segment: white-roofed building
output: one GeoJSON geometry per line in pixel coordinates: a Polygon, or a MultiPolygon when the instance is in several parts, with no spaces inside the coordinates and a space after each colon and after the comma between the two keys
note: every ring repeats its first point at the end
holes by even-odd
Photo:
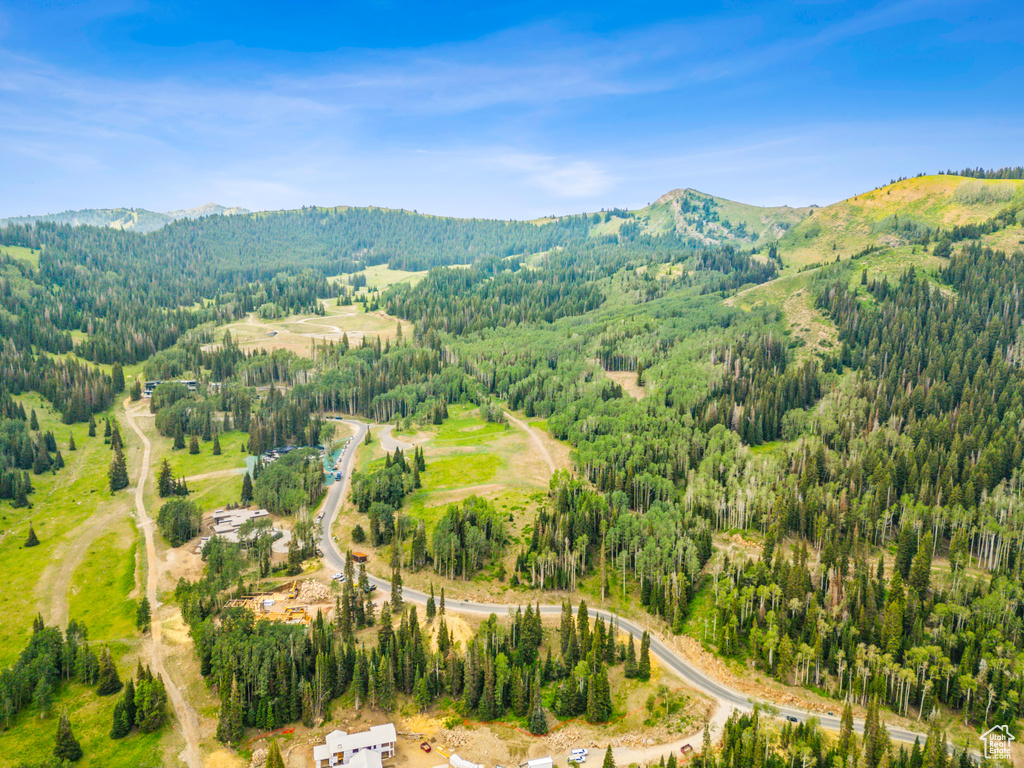
{"type": "Polygon", "coordinates": [[[384,725],[374,726],[367,731],[350,734],[340,730],[333,731],[327,735],[325,744],[315,746],[313,752],[315,768],[330,768],[341,765],[350,765],[354,768],[381,768],[381,761],[395,755],[397,735],[394,725],[389,723],[384,725]]]}

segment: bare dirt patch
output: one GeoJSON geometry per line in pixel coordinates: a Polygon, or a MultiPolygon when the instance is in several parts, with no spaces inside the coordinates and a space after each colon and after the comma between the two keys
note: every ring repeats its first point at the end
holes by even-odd
{"type": "Polygon", "coordinates": [[[647,394],[647,390],[645,386],[641,386],[637,384],[637,376],[636,372],[624,371],[604,371],[605,376],[621,386],[624,391],[631,397],[637,400],[643,399],[647,394]]]}

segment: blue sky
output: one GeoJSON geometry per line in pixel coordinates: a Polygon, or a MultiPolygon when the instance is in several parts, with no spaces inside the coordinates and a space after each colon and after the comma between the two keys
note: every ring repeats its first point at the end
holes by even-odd
{"type": "Polygon", "coordinates": [[[644,205],[672,188],[688,186],[754,204],[827,204],[904,175],[950,167],[1024,165],[1024,9],[1019,2],[908,0],[892,2],[727,2],[450,3],[174,2],[0,1],[0,216],[50,212],[72,208],[129,206],[166,210],[213,202],[259,209],[341,204],[390,206],[449,215],[509,218],[644,205]]]}

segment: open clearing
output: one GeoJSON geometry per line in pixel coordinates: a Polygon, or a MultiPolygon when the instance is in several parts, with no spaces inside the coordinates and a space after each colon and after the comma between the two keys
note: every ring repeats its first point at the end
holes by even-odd
{"type": "MultiPolygon", "coordinates": [[[[400,513],[427,524],[428,542],[434,527],[449,505],[475,495],[489,500],[509,516],[508,529],[512,544],[507,547],[506,569],[510,566],[524,527],[532,523],[538,506],[545,503],[549,477],[567,458],[568,450],[553,456],[547,444],[558,444],[544,432],[511,417],[508,425],[486,422],[476,406],[452,405],[449,409],[449,417],[442,425],[425,427],[419,433],[398,435],[398,439],[424,449],[427,470],[421,474],[423,488],[409,495],[400,513]]],[[[367,520],[347,501],[338,516],[335,531],[342,550],[352,547],[351,531],[355,523],[367,527],[367,520]]],[[[379,428],[373,428],[371,445],[360,447],[360,469],[365,470],[383,459],[379,428]]],[[[434,574],[429,568],[420,572],[407,574],[406,582],[410,587],[427,585],[434,574]]],[[[489,568],[476,577],[480,581],[492,579],[489,568]]],[[[489,586],[491,593],[502,588],[496,583],[489,586]]],[[[381,547],[377,559],[385,557],[386,548],[381,547]]],[[[470,585],[461,582],[460,590],[470,585]]]]}
{"type": "MultiPolygon", "coordinates": [[[[206,348],[212,348],[223,339],[224,331],[230,332],[233,339],[244,351],[284,349],[306,357],[313,357],[315,346],[341,342],[346,334],[350,345],[358,346],[366,336],[376,336],[383,340],[396,338],[399,320],[380,312],[365,313],[359,305],[338,306],[334,299],[323,299],[324,315],[295,315],[278,319],[262,319],[253,312],[245,319],[218,327],[215,332],[216,342],[206,348]]],[[[402,322],[402,333],[407,336],[413,332],[412,323],[402,322]]]]}
{"type": "MultiPolygon", "coordinates": [[[[361,274],[365,275],[367,282],[366,287],[359,290],[360,294],[375,290],[382,292],[397,284],[406,284],[411,287],[417,285],[426,275],[428,271],[411,271],[392,269],[385,264],[370,266],[363,270],[361,274]]],[[[348,274],[330,278],[336,282],[347,281],[348,274]]]]}

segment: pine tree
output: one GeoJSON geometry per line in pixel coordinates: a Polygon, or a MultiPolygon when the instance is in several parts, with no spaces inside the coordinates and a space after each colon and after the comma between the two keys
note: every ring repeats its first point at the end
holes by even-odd
{"type": "Polygon", "coordinates": [[[649,652],[650,640],[648,632],[645,631],[642,637],[639,661],[637,667],[637,678],[645,681],[650,679],[651,671],[651,666],[649,652]]]}
{"type": "Polygon", "coordinates": [[[930,576],[932,559],[933,539],[931,531],[926,531],[922,536],[916,553],[913,559],[909,573],[908,583],[923,600],[927,592],[930,584],[930,576]]]}
{"type": "Polygon", "coordinates": [[[74,736],[67,712],[64,712],[61,716],[56,734],[55,743],[55,747],[53,753],[57,760],[66,760],[72,762],[78,761],[84,755],[80,745],[74,736]]]}
{"type": "Polygon", "coordinates": [[[602,768],[616,768],[613,755],[611,746],[609,745],[606,750],[603,762],[602,768]]]}
{"type": "Polygon", "coordinates": [[[136,379],[134,379],[130,389],[130,397],[133,402],[137,402],[141,397],[142,391],[140,382],[136,379]]]}
{"type": "Polygon", "coordinates": [[[108,473],[109,486],[112,493],[128,487],[129,481],[125,457],[120,449],[115,452],[115,456],[111,462],[108,473]]]}
{"type": "Polygon", "coordinates": [[[125,445],[124,440],[121,439],[121,430],[116,421],[111,428],[111,451],[116,451],[123,450],[125,445]]]}
{"type": "Polygon", "coordinates": [[[430,590],[430,595],[426,604],[426,618],[432,621],[436,614],[436,608],[433,583],[431,583],[430,590]]]}
{"type": "Polygon", "coordinates": [[[40,543],[34,530],[32,523],[30,522],[29,532],[24,547],[28,548],[36,546],[40,543]]]}
{"type": "Polygon", "coordinates": [[[302,558],[296,537],[292,536],[289,542],[286,575],[289,576],[294,576],[302,573],[302,558]]]}
{"type": "Polygon", "coordinates": [[[97,689],[97,694],[101,696],[111,695],[121,690],[123,686],[118,674],[116,666],[108,648],[104,647],[100,655],[99,664],[99,685],[97,689]]]}
{"type": "Polygon", "coordinates": [[[38,431],[40,427],[35,409],[32,408],[30,418],[30,425],[29,427],[31,431],[38,431]]]}
{"type": "Polygon", "coordinates": [[[397,536],[392,544],[391,565],[392,570],[391,585],[391,600],[392,612],[399,615],[403,603],[402,592],[401,559],[401,544],[397,536]]]}
{"type": "Polygon", "coordinates": [[[124,391],[125,385],[122,364],[115,362],[112,367],[111,374],[113,389],[115,394],[118,394],[124,391]]]}
{"type": "Polygon", "coordinates": [[[251,475],[247,472],[243,478],[241,494],[240,500],[242,504],[247,504],[251,502],[253,497],[253,485],[251,475]]]}
{"type": "Polygon", "coordinates": [[[74,434],[69,432],[69,438],[68,451],[73,452],[77,450],[75,441],[74,434]]]}
{"type": "Polygon", "coordinates": [[[112,725],[110,733],[110,738],[115,740],[123,737],[129,734],[132,727],[128,720],[125,697],[121,696],[118,700],[115,706],[112,717],[112,725]]]}
{"type": "Polygon", "coordinates": [[[193,434],[190,439],[189,446],[189,455],[196,455],[200,453],[200,448],[198,438],[193,434]]]}
{"type": "Polygon", "coordinates": [[[150,630],[151,620],[151,607],[147,596],[143,596],[137,609],[136,624],[140,632],[145,633],[150,630]]]}
{"type": "Polygon", "coordinates": [[[265,768],[285,768],[283,758],[279,747],[276,741],[272,739],[268,752],[265,764],[265,768]]]}
{"type": "Polygon", "coordinates": [[[96,423],[94,417],[90,414],[88,425],[88,437],[96,437],[96,423]]]}
{"type": "Polygon", "coordinates": [[[238,685],[237,676],[233,676],[230,693],[222,698],[222,703],[217,730],[217,739],[223,743],[237,743],[241,740],[244,730],[241,696],[238,685]]]}
{"type": "Polygon", "coordinates": [[[624,665],[624,676],[627,678],[635,678],[638,672],[637,659],[633,634],[630,634],[627,646],[627,653],[624,665]]]}
{"type": "Polygon", "coordinates": [[[176,451],[185,448],[184,435],[180,423],[177,423],[175,426],[173,447],[176,451]]]}
{"type": "Polygon", "coordinates": [[[221,447],[219,439],[219,433],[215,433],[213,439],[212,452],[211,450],[212,455],[217,456],[221,455],[221,447]]]}
{"type": "Polygon", "coordinates": [[[175,491],[175,482],[172,470],[166,457],[162,463],[158,475],[158,494],[161,498],[165,498],[174,495],[175,491]]]}
{"type": "Polygon", "coordinates": [[[541,735],[548,732],[547,719],[542,702],[540,692],[540,679],[538,671],[533,684],[531,694],[530,717],[529,730],[534,735],[541,735]]]}
{"type": "Polygon", "coordinates": [[[852,705],[848,699],[842,712],[840,733],[837,748],[838,752],[843,758],[843,765],[846,761],[846,757],[850,754],[851,749],[854,745],[852,705]]]}

